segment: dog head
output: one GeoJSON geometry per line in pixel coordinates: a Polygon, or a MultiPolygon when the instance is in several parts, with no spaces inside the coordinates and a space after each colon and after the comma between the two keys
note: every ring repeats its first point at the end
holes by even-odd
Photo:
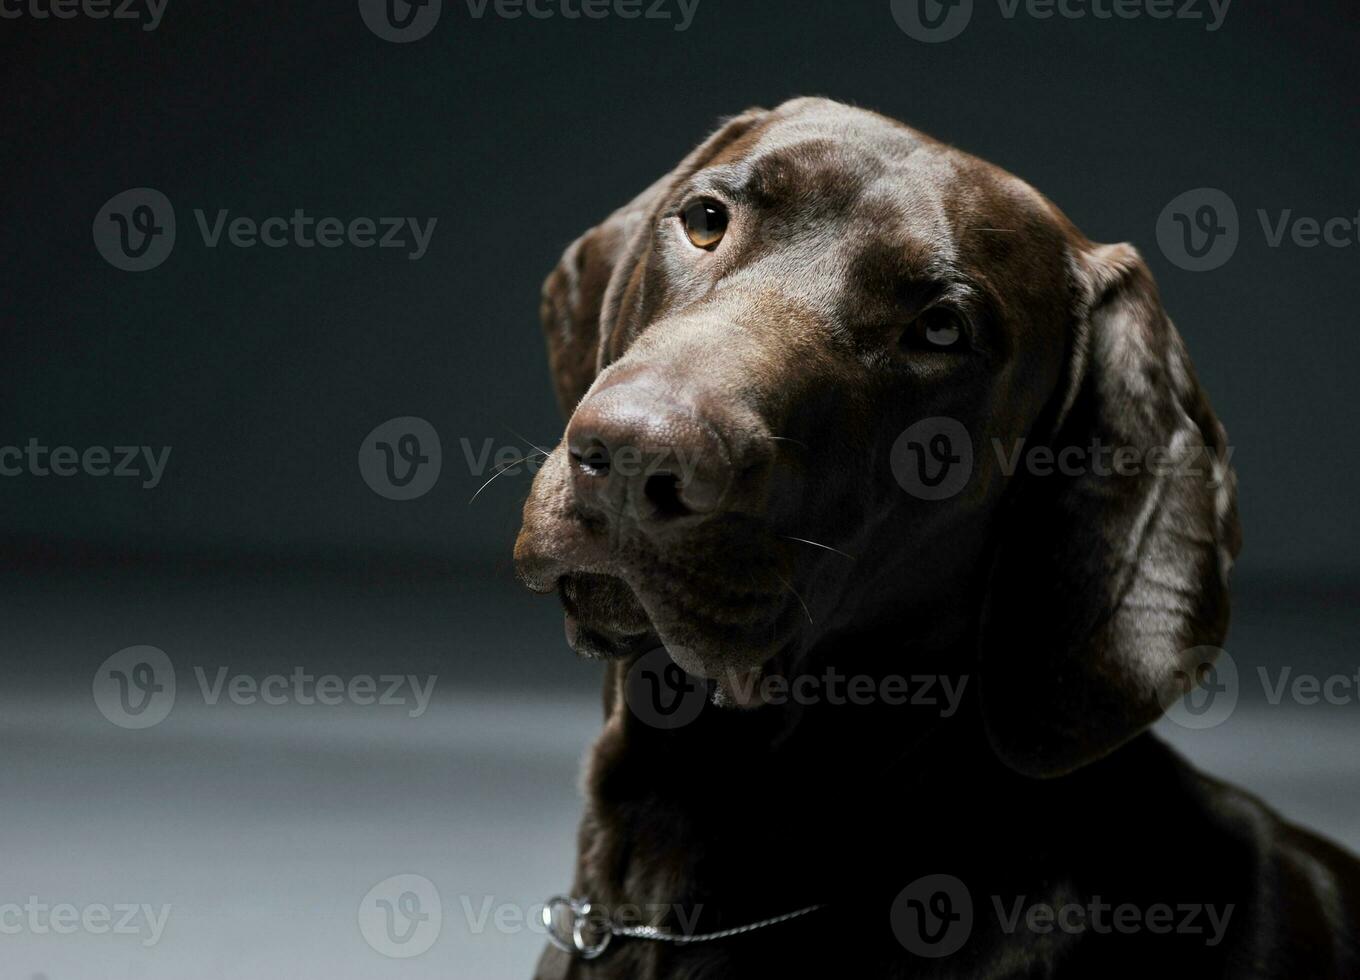
{"type": "Polygon", "coordinates": [[[1180,686],[1197,646],[1221,642],[1227,623],[1227,575],[1239,541],[1226,444],[1145,265],[1133,247],[1092,245],[1050,202],[1014,176],[884,117],[821,99],[803,99],[735,117],[647,191],[570,246],[545,286],[542,311],[558,398],[570,421],[535,480],[515,551],[518,574],[535,591],[560,593],[571,644],[584,655],[625,656],[661,643],[688,672],[718,679],[755,673],[781,655],[792,659],[831,636],[907,630],[909,641],[979,650],[984,714],[995,747],[1012,766],[1035,775],[1058,775],[1106,753],[1153,721],[1180,686]]]}

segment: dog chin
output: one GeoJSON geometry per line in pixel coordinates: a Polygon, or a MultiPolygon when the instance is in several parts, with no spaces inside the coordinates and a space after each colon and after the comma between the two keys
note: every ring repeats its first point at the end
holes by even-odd
{"type": "Polygon", "coordinates": [[[768,664],[796,644],[793,638],[780,642],[770,642],[770,629],[755,630],[745,635],[724,634],[721,638],[708,636],[692,629],[658,626],[660,641],[674,663],[691,676],[713,681],[719,703],[741,706],[752,703],[751,691],[757,686],[768,664]]]}

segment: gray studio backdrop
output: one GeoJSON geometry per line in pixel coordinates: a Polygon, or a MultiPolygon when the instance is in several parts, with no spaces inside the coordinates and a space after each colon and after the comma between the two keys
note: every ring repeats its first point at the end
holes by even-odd
{"type": "Polygon", "coordinates": [[[670,167],[725,114],[816,93],[882,110],[1010,169],[1046,192],[1095,240],[1135,242],[1146,255],[1233,444],[1245,533],[1225,701],[1162,729],[1197,761],[1357,847],[1357,470],[1353,428],[1359,297],[1360,24],[1350,0],[1286,4],[1241,0],[852,0],[425,0],[299,0],[278,4],[0,0],[0,575],[6,681],[0,689],[0,903],[136,904],[135,935],[97,932],[0,931],[0,961],[19,978],[527,977],[543,938],[524,925],[536,903],[569,882],[578,760],[598,723],[597,668],[572,661],[554,605],[515,588],[508,559],[529,474],[518,468],[476,493],[500,465],[559,435],[537,320],[538,286],[568,241],[670,167]],[[319,678],[399,680],[396,702],[374,705],[352,688],[333,706],[313,698],[319,678]],[[131,720],[115,686],[144,663],[166,665],[144,689],[157,709],[131,720]],[[409,943],[393,946],[380,916],[412,894],[428,914],[409,943]]]}
{"type": "MultiPolygon", "coordinates": [[[[1102,0],[1069,4],[1087,17],[1035,16],[1048,8],[978,0],[958,36],[928,44],[909,35],[908,4],[774,0],[665,0],[654,17],[567,18],[561,0],[535,4],[548,18],[498,16],[497,6],[450,0],[420,40],[393,44],[367,29],[353,3],[178,5],[171,0],[158,20],[0,20],[5,98],[0,158],[6,185],[0,445],[173,447],[155,490],[132,478],[0,479],[0,529],[13,534],[168,551],[296,553],[378,551],[452,557],[506,552],[525,478],[511,475],[468,506],[493,454],[551,441],[559,432],[536,322],[538,286],[566,243],[669,167],[723,115],[799,94],[824,94],[879,109],[1005,166],[1045,191],[1095,240],[1132,240],[1147,254],[1236,450],[1247,536],[1243,572],[1340,573],[1354,570],[1360,524],[1348,518],[1357,474],[1349,437],[1357,351],[1356,46],[1360,28],[1345,0],[1290,6],[1258,3],[1146,5],[1184,17],[1101,18],[1102,0]],[[429,421],[443,444],[439,484],[419,499],[397,505],[368,490],[355,463],[362,440],[381,422],[409,415],[429,421]],[[132,274],[109,264],[92,243],[91,225],[113,196],[137,187],[158,190],[175,210],[177,237],[171,254],[154,270],[132,274]],[[1200,187],[1222,190],[1238,210],[1238,248],[1225,265],[1201,273],[1183,270],[1158,246],[1158,221],[1169,204],[1200,187]],[[372,219],[408,221],[394,247],[299,247],[290,226],[299,210],[304,221],[372,219]],[[231,223],[291,219],[283,247],[233,245],[231,223]],[[1295,235],[1298,219],[1331,220],[1336,245],[1295,235]]],[[[1197,221],[1198,198],[1180,208],[1197,221]]]]}

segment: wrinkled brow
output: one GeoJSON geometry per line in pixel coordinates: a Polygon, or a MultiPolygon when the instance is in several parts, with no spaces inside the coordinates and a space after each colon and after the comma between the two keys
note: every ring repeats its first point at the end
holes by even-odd
{"type": "Polygon", "coordinates": [[[880,162],[832,140],[816,139],[787,146],[760,156],[726,163],[700,172],[686,185],[689,193],[713,193],[762,209],[806,208],[811,213],[822,215],[837,211],[849,211],[870,183],[884,169],[880,162]]]}

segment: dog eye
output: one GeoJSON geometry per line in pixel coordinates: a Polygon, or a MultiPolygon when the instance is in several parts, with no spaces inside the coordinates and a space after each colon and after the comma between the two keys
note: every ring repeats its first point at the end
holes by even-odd
{"type": "Polygon", "coordinates": [[[946,309],[932,309],[918,317],[903,333],[901,340],[902,347],[910,349],[953,350],[961,347],[965,335],[962,321],[958,315],[946,309]]]}
{"type": "Polygon", "coordinates": [[[710,251],[716,248],[725,235],[728,225],[728,213],[724,205],[717,201],[709,198],[703,198],[692,203],[682,211],[681,217],[687,236],[692,244],[699,248],[710,251]]]}

